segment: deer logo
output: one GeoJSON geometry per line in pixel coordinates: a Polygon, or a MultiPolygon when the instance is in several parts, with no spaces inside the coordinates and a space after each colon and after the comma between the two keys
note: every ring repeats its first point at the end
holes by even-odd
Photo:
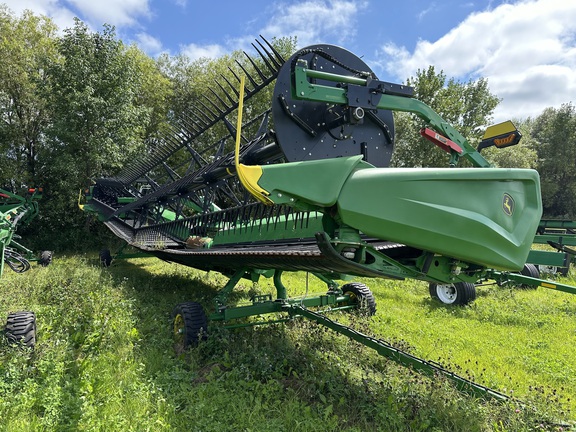
{"type": "Polygon", "coordinates": [[[513,198],[507,193],[505,193],[503,197],[502,206],[504,213],[509,216],[513,216],[512,215],[514,211],[515,203],[513,198]]]}

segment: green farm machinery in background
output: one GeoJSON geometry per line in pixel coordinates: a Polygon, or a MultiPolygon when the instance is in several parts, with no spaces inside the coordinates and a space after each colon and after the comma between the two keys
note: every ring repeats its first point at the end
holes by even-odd
{"type": "MultiPolygon", "coordinates": [[[[1,253],[0,270],[1,277],[5,265],[18,273],[22,273],[30,269],[30,262],[37,262],[42,266],[47,266],[52,261],[52,252],[44,251],[38,256],[17,241],[18,237],[16,233],[18,227],[29,223],[38,213],[38,201],[41,196],[41,189],[29,189],[21,196],[0,188],[0,249],[1,253]]],[[[5,328],[5,335],[10,342],[22,343],[27,346],[34,347],[36,340],[36,317],[33,311],[18,311],[9,314],[5,328]]]]}
{"type": "Polygon", "coordinates": [[[537,277],[541,274],[566,276],[569,272],[570,266],[574,261],[576,256],[576,221],[561,219],[542,219],[539,224],[534,240],[534,245],[546,245],[547,247],[537,247],[531,250],[527,259],[527,268],[524,269],[526,274],[530,273],[537,277]]]}
{"type": "MultiPolygon", "coordinates": [[[[323,312],[357,308],[374,315],[377,303],[367,285],[357,282],[338,283],[355,277],[402,279],[411,278],[428,282],[431,294],[446,303],[465,304],[475,299],[475,284],[489,280],[502,284],[516,283],[537,286],[547,283],[524,271],[542,213],[539,177],[535,170],[493,168],[465,138],[424,103],[414,99],[411,87],[380,81],[361,59],[340,47],[320,44],[303,49],[285,61],[263,37],[254,46],[259,55],[230,68],[234,77],[214,82],[195,110],[184,114],[174,125],[174,133],[155,142],[152,151],[131,162],[117,176],[97,179],[87,192],[83,210],[97,216],[116,235],[143,253],[206,271],[215,270],[229,277],[208,314],[198,302],[185,302],[174,308],[173,330],[178,343],[183,349],[206,337],[209,322],[223,322],[230,326],[246,325],[246,317],[280,313],[270,320],[306,317],[354,339],[399,362],[429,374],[441,372],[453,379],[459,388],[499,397],[505,396],[328,319],[323,312]],[[393,111],[411,112],[423,120],[422,136],[447,152],[447,168],[389,168],[395,141],[393,111]],[[261,277],[272,277],[277,294],[256,296],[248,306],[229,305],[229,295],[242,278],[256,282],[261,277]],[[282,280],[283,272],[305,271],[319,278],[328,287],[322,294],[291,298],[282,280]],[[270,106],[260,112],[250,104],[253,97],[264,90],[271,94],[270,106]],[[461,158],[467,161],[470,168],[457,167],[461,158]]],[[[521,134],[508,122],[489,128],[478,148],[507,146],[517,144],[521,134]]],[[[113,257],[105,250],[100,259],[108,265],[113,257]]],[[[576,290],[563,284],[554,289],[576,290]]]]}

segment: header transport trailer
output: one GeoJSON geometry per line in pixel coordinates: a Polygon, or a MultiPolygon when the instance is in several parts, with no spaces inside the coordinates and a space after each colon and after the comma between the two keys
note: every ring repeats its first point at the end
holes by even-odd
{"type": "MultiPolygon", "coordinates": [[[[116,235],[145,254],[207,271],[215,270],[229,277],[208,314],[198,302],[185,302],[174,307],[173,331],[177,342],[183,349],[206,337],[209,322],[218,321],[231,325],[238,319],[272,313],[309,318],[370,346],[381,354],[429,374],[441,372],[454,379],[459,388],[499,397],[504,396],[439,367],[330,320],[322,312],[327,310],[361,308],[371,315],[377,310],[374,296],[366,285],[358,282],[338,283],[356,277],[401,279],[412,278],[429,282],[432,294],[455,304],[465,304],[475,297],[475,283],[489,279],[502,283],[542,283],[539,279],[522,274],[542,213],[539,178],[535,170],[494,168],[465,138],[428,106],[414,98],[411,87],[380,81],[361,59],[337,45],[313,45],[284,60],[264,38],[253,44],[259,56],[230,66],[231,75],[212,82],[197,107],[174,122],[173,133],[157,141],[148,153],[130,162],[117,176],[97,179],[87,192],[83,210],[97,216],[116,235]],[[411,112],[423,121],[422,135],[447,153],[447,168],[389,168],[395,141],[394,111],[411,112]],[[277,295],[255,296],[250,306],[229,305],[228,296],[242,278],[257,282],[260,277],[273,277],[277,295]],[[326,293],[291,299],[282,281],[283,272],[309,271],[327,285],[326,293]],[[261,111],[253,100],[270,94],[269,102],[261,111]],[[471,168],[457,167],[461,159],[467,160],[471,168]]],[[[478,148],[514,146],[521,137],[511,122],[489,128],[478,148]]],[[[103,262],[109,265],[111,256],[107,250],[100,255],[103,262]]]]}
{"type": "Polygon", "coordinates": [[[565,276],[569,273],[570,265],[574,262],[576,255],[576,221],[561,219],[541,219],[534,240],[534,245],[547,245],[547,248],[539,247],[531,250],[528,257],[527,262],[533,264],[539,273],[565,276]]]}

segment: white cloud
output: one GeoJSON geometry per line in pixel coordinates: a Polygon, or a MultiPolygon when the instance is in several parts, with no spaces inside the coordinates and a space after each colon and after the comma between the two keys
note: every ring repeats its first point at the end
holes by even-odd
{"type": "Polygon", "coordinates": [[[181,53],[189,57],[192,61],[202,58],[216,58],[222,56],[230,51],[222,46],[217,44],[205,45],[199,45],[192,43],[181,47],[181,53]]]}
{"type": "MultiPolygon", "coordinates": [[[[301,2],[283,3],[274,3],[266,13],[269,17],[268,24],[256,32],[267,38],[273,37],[296,36],[299,47],[321,43],[328,40],[341,44],[352,40],[356,30],[356,18],[359,12],[367,6],[367,1],[339,0],[306,0],[301,2]]],[[[256,39],[256,35],[247,34],[243,36],[229,39],[224,45],[216,44],[203,45],[191,44],[182,46],[180,52],[193,60],[204,57],[215,58],[240,48],[251,52],[250,44],[256,39]]]]}
{"type": "Polygon", "coordinates": [[[356,32],[357,25],[356,20],[359,11],[367,7],[367,1],[325,0],[307,0],[296,3],[278,3],[273,6],[273,13],[268,24],[259,32],[265,36],[272,35],[276,37],[295,36],[300,47],[329,40],[342,44],[352,39],[356,32]]]}
{"type": "Polygon", "coordinates": [[[438,70],[443,70],[448,77],[465,78],[487,77],[492,92],[503,99],[495,114],[496,120],[517,117],[537,116],[547,107],[569,102],[576,102],[576,2],[563,0],[521,0],[513,3],[503,4],[493,9],[471,14],[463,22],[436,41],[419,40],[412,53],[404,47],[389,43],[381,47],[380,55],[385,59],[379,63],[390,73],[401,80],[414,75],[417,69],[425,69],[432,64],[438,70]]]}
{"type": "Polygon", "coordinates": [[[18,15],[27,8],[38,15],[50,16],[60,30],[72,27],[74,23],[74,17],[80,14],[83,21],[93,28],[100,28],[105,23],[120,27],[140,27],[138,20],[143,17],[150,17],[149,0],[100,0],[96,1],[76,0],[2,0],[8,7],[18,15]]]}
{"type": "Polygon", "coordinates": [[[141,32],[136,35],[136,42],[139,48],[151,56],[155,56],[163,51],[163,47],[161,41],[146,33],[141,32]]]}
{"type": "MultiPolygon", "coordinates": [[[[27,8],[38,15],[49,16],[61,31],[74,26],[74,17],[79,15],[84,23],[93,29],[100,29],[106,23],[115,26],[121,36],[126,33],[125,28],[132,28],[141,29],[142,25],[138,22],[143,18],[151,18],[149,4],[150,0],[125,0],[121,1],[113,0],[88,1],[84,0],[2,0],[10,9],[18,15],[27,8]]],[[[141,31],[134,36],[139,46],[150,55],[156,55],[162,52],[162,45],[160,41],[141,31]]],[[[185,7],[187,0],[175,0],[180,6],[185,7]]]]}
{"type": "Polygon", "coordinates": [[[150,17],[149,0],[100,0],[96,1],[76,0],[66,0],[72,4],[82,13],[84,18],[89,22],[98,27],[105,23],[117,26],[138,26],[138,17],[150,17]]]}
{"type": "Polygon", "coordinates": [[[37,15],[42,15],[49,16],[61,31],[62,30],[73,26],[75,14],[69,9],[62,5],[59,0],[3,0],[3,3],[7,5],[10,10],[19,15],[25,10],[30,10],[37,15]]]}
{"type": "Polygon", "coordinates": [[[422,21],[425,17],[428,14],[437,7],[436,3],[432,2],[434,3],[429,4],[427,8],[418,13],[418,21],[422,21]]]}

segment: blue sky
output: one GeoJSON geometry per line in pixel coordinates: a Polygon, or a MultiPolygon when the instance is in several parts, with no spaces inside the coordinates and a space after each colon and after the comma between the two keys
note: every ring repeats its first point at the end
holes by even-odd
{"type": "Polygon", "coordinates": [[[390,1],[382,0],[254,0],[248,1],[146,0],[4,0],[16,14],[26,9],[51,17],[61,29],[72,26],[75,15],[95,30],[101,30],[104,23],[115,25],[118,36],[128,43],[136,43],[152,57],[166,51],[172,55],[183,53],[192,58],[218,56],[236,49],[250,50],[250,43],[259,33],[269,39],[282,36],[297,36],[300,47],[318,43],[328,43],[342,46],[362,57],[382,80],[401,82],[430,65],[461,82],[485,76],[492,92],[503,100],[495,113],[495,121],[539,115],[547,107],[558,107],[563,103],[576,103],[576,0],[435,0],[431,1],[415,0],[390,1]]]}

